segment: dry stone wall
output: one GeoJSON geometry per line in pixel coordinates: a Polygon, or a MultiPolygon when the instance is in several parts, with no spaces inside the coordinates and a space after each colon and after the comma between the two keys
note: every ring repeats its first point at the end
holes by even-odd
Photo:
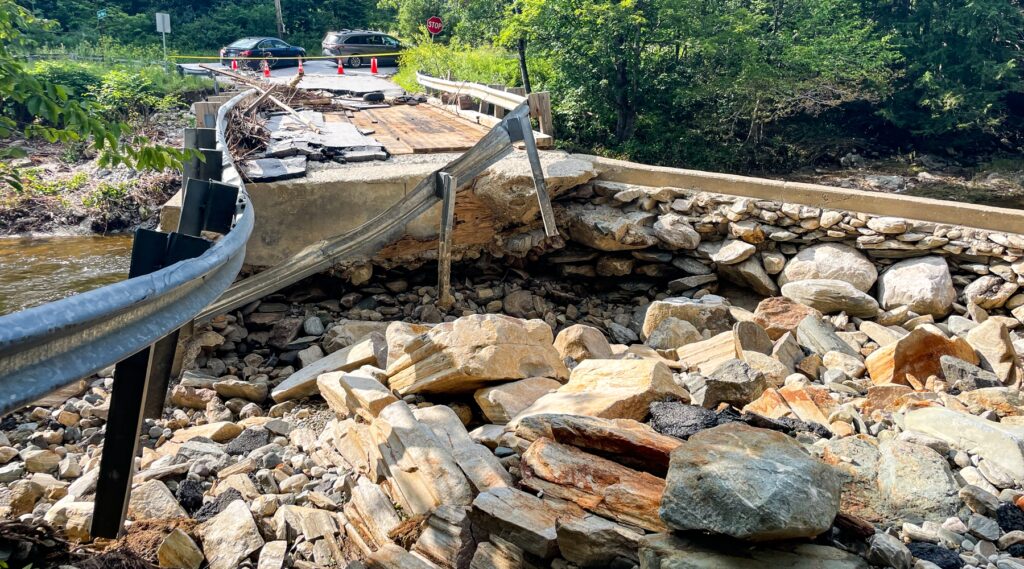
{"type": "Polygon", "coordinates": [[[880,310],[908,310],[922,315],[945,316],[954,310],[963,314],[971,304],[983,309],[1015,309],[1024,303],[1024,296],[1015,294],[1024,280],[1024,236],[960,226],[693,191],[682,188],[655,188],[595,180],[577,187],[555,204],[556,214],[570,245],[545,257],[560,266],[562,275],[590,277],[637,276],[671,278],[667,288],[674,295],[699,297],[714,290],[720,280],[734,282],[764,296],[783,295],[828,313],[844,311],[853,316],[871,317],[880,310]]]}

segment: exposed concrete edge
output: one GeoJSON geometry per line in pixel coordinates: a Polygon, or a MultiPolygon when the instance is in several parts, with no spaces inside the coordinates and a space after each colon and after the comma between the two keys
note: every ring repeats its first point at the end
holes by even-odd
{"type": "Polygon", "coordinates": [[[614,182],[657,187],[667,186],[730,195],[886,216],[895,216],[915,220],[958,225],[988,230],[1015,233],[1024,233],[1024,211],[917,197],[849,189],[728,174],[646,165],[632,162],[583,154],[572,155],[592,161],[598,172],[598,179],[614,182]]]}

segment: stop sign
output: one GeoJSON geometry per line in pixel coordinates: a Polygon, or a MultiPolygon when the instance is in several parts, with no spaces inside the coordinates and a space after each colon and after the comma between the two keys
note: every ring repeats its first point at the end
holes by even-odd
{"type": "Polygon", "coordinates": [[[443,23],[440,17],[436,16],[431,16],[426,22],[427,31],[433,35],[439,34],[443,29],[443,23]]]}

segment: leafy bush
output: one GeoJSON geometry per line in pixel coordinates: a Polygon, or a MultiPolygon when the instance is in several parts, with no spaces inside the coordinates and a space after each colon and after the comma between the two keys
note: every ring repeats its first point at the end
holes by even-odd
{"type": "Polygon", "coordinates": [[[102,81],[102,73],[94,66],[67,60],[58,60],[54,61],[40,61],[31,70],[32,75],[39,79],[62,86],[67,92],[69,96],[81,97],[98,87],[102,81]]]}
{"type": "Polygon", "coordinates": [[[102,82],[97,88],[90,92],[90,96],[95,100],[97,109],[110,119],[123,121],[146,120],[155,111],[171,109],[181,105],[180,98],[173,94],[162,95],[158,94],[152,83],[145,75],[124,70],[116,69],[108,72],[102,77],[102,82]]]}

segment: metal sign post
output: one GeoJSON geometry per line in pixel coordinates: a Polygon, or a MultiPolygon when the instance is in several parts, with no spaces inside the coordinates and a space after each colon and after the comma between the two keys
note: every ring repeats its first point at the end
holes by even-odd
{"type": "Polygon", "coordinates": [[[162,34],[163,50],[164,60],[168,59],[167,58],[166,34],[171,32],[169,14],[165,13],[155,13],[156,23],[156,31],[162,34]]]}

